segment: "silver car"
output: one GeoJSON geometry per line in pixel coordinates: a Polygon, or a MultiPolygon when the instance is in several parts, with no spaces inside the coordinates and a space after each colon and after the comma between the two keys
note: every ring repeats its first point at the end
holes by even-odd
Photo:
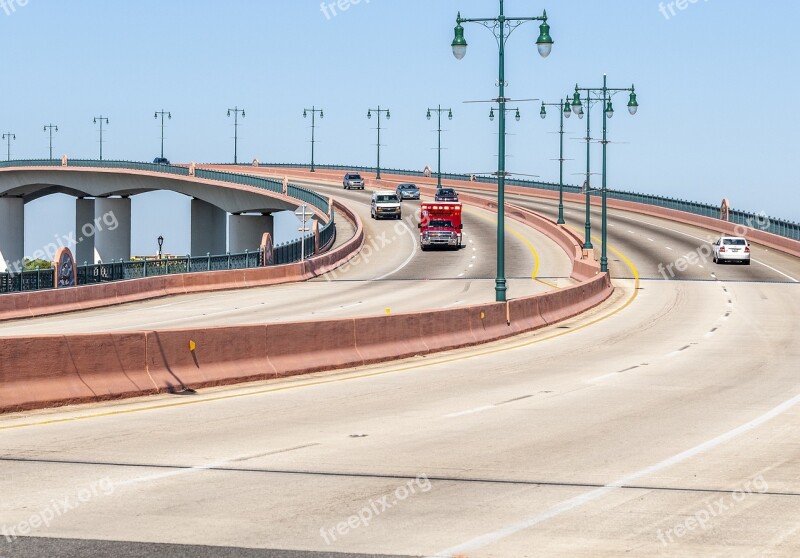
{"type": "Polygon", "coordinates": [[[719,264],[729,261],[740,262],[750,266],[750,246],[746,239],[742,237],[722,236],[713,245],[713,262],[719,264]]]}
{"type": "Polygon", "coordinates": [[[420,200],[420,193],[419,189],[415,184],[409,183],[402,183],[397,186],[396,191],[397,196],[401,201],[405,199],[409,199],[420,200]]]}
{"type": "Polygon", "coordinates": [[[365,185],[364,179],[357,173],[346,173],[343,179],[343,185],[344,189],[364,189],[365,185]]]}

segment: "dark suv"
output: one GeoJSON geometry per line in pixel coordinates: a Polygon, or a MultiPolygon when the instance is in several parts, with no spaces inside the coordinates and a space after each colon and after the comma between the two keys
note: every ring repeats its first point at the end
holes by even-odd
{"type": "Polygon", "coordinates": [[[364,179],[357,173],[346,173],[343,180],[343,185],[344,189],[364,189],[365,185],[364,179]]]}
{"type": "Polygon", "coordinates": [[[170,161],[167,158],[163,157],[156,157],[153,161],[154,164],[169,165],[170,165],[170,161]]]}
{"type": "Polygon", "coordinates": [[[455,190],[451,188],[442,188],[437,190],[436,195],[435,193],[434,201],[439,202],[458,202],[458,196],[455,190]]]}

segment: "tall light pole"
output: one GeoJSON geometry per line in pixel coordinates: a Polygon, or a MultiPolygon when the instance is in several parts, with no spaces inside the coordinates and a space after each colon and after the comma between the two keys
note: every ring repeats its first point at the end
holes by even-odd
{"type": "Polygon", "coordinates": [[[570,117],[572,113],[568,95],[564,103],[548,103],[542,102],[540,114],[541,118],[545,119],[547,114],[546,109],[547,106],[557,107],[560,114],[560,126],[559,133],[560,137],[559,166],[559,200],[557,224],[565,224],[564,216],[563,195],[563,189],[564,151],[564,119],[570,117]]]}
{"type": "Polygon", "coordinates": [[[448,120],[452,120],[453,116],[452,110],[449,108],[442,108],[440,104],[437,108],[428,108],[427,111],[426,117],[429,121],[432,117],[431,112],[436,112],[438,117],[438,127],[437,131],[438,135],[438,146],[437,150],[438,154],[437,171],[437,189],[442,189],[441,154],[442,150],[441,141],[442,126],[441,125],[442,115],[443,111],[448,113],[448,120]]]}
{"type": "Polygon", "coordinates": [[[229,108],[227,112],[227,116],[230,117],[232,112],[234,113],[235,125],[235,137],[234,164],[238,164],[238,122],[239,114],[241,113],[242,118],[245,118],[245,109],[238,109],[238,105],[235,108],[231,109],[229,108]]]}
{"type": "Polygon", "coordinates": [[[456,21],[455,36],[451,46],[455,57],[459,60],[465,56],[467,46],[462,23],[479,23],[491,31],[497,40],[499,48],[499,77],[498,82],[499,94],[496,100],[500,107],[499,114],[498,193],[497,263],[496,294],[496,301],[501,302],[506,300],[507,288],[505,273],[505,230],[504,220],[505,157],[505,138],[506,104],[509,99],[505,97],[505,47],[507,39],[516,28],[528,21],[541,21],[539,37],[536,42],[540,54],[544,59],[550,54],[554,40],[550,37],[546,11],[539,17],[511,18],[504,16],[504,0],[499,0],[500,16],[493,18],[469,19],[463,18],[458,14],[456,21]]]}
{"type": "Polygon", "coordinates": [[[16,137],[15,134],[11,132],[6,132],[8,133],[3,134],[2,138],[3,140],[7,140],[7,160],[10,161],[10,144],[12,139],[16,141],[16,137]]]}
{"type": "Polygon", "coordinates": [[[99,120],[100,128],[99,127],[100,146],[100,156],[99,158],[102,162],[103,158],[103,126],[104,122],[108,126],[109,122],[108,118],[101,115],[93,118],[93,123],[97,124],[99,120]]]}
{"type": "MultiPolygon", "coordinates": [[[[628,110],[631,115],[635,115],[638,110],[638,103],[634,84],[629,88],[608,88],[607,83],[607,77],[604,73],[602,88],[581,88],[576,85],[572,107],[574,112],[582,113],[582,104],[580,96],[581,91],[586,92],[587,120],[589,115],[589,107],[592,102],[603,102],[603,112],[602,165],[601,207],[602,215],[602,224],[601,235],[602,249],[600,263],[602,273],[608,271],[607,248],[607,147],[608,142],[607,135],[607,121],[615,115],[611,98],[615,94],[621,92],[629,92],[628,110]]],[[[590,140],[587,131],[587,173],[586,206],[587,220],[587,243],[590,233],[589,223],[590,205],[588,147],[590,140]]]]}
{"type": "Polygon", "coordinates": [[[379,180],[381,179],[380,168],[380,150],[381,146],[380,139],[380,133],[381,129],[380,124],[381,114],[385,112],[386,114],[386,119],[389,120],[391,116],[389,109],[381,109],[379,105],[377,109],[369,109],[368,110],[367,118],[371,119],[373,110],[377,113],[377,170],[376,179],[379,180]]]}
{"type": "Polygon", "coordinates": [[[311,111],[311,118],[312,116],[311,125],[312,134],[311,141],[311,165],[310,172],[315,172],[315,164],[314,160],[315,150],[315,117],[318,112],[322,120],[324,118],[324,114],[323,109],[316,109],[313,105],[312,108],[303,110],[303,118],[307,118],[307,113],[311,111]]]}
{"type": "Polygon", "coordinates": [[[161,153],[160,157],[163,161],[164,157],[164,139],[165,115],[169,119],[171,119],[171,112],[162,110],[160,111],[156,111],[153,118],[157,119],[161,116],[161,153]]]}
{"type": "Polygon", "coordinates": [[[58,132],[58,128],[57,125],[50,124],[44,126],[43,131],[49,131],[49,151],[50,159],[53,160],[53,131],[58,132]]]}

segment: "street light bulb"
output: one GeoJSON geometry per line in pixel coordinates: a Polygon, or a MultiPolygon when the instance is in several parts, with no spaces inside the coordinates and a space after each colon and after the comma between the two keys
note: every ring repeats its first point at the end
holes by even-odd
{"type": "Polygon", "coordinates": [[[432,116],[431,115],[430,109],[429,111],[428,109],[426,116],[427,120],[430,120],[432,116]]]}
{"type": "Polygon", "coordinates": [[[246,114],[245,115],[245,111],[243,108],[242,113],[242,117],[245,118],[246,114]]]}
{"type": "MultiPolygon", "coordinates": [[[[458,22],[457,25],[454,29],[454,39],[451,46],[454,57],[458,60],[463,59],[466,53],[467,45],[464,35],[464,27],[458,22]]],[[[460,18],[460,12],[457,17],[460,18]]]]}
{"type": "Polygon", "coordinates": [[[452,120],[453,116],[453,114],[451,110],[450,110],[448,114],[448,119],[451,120],[452,120]]]}
{"type": "Polygon", "coordinates": [[[492,107],[490,110],[490,111],[489,117],[490,121],[493,121],[495,117],[494,112],[492,107]]]}
{"type": "Polygon", "coordinates": [[[154,119],[157,119],[158,118],[158,114],[157,111],[154,115],[154,119]]]}
{"type": "Polygon", "coordinates": [[[320,110],[320,118],[322,119],[324,118],[324,114],[323,110],[320,110]]]}
{"type": "Polygon", "coordinates": [[[580,93],[576,90],[573,97],[572,106],[571,104],[572,109],[575,114],[579,114],[580,111],[582,111],[582,106],[581,102],[580,93]]]}
{"type": "Polygon", "coordinates": [[[230,110],[227,111],[227,116],[230,117],[230,110]]]}
{"type": "Polygon", "coordinates": [[[307,118],[307,112],[304,108],[303,114],[303,118],[307,118]]]}
{"type": "Polygon", "coordinates": [[[609,101],[606,108],[606,114],[607,118],[611,119],[614,115],[614,111],[613,106],[611,101],[609,101]]]}
{"type": "Polygon", "coordinates": [[[389,110],[387,109],[386,119],[389,120],[391,117],[389,110]]]}
{"type": "Polygon", "coordinates": [[[372,111],[368,110],[367,118],[370,119],[372,118],[371,112],[372,111]]]}
{"type": "Polygon", "coordinates": [[[544,15],[544,20],[540,26],[540,34],[536,42],[539,53],[542,58],[547,58],[551,53],[553,45],[553,40],[549,33],[551,27],[547,24],[546,11],[544,15]]]}
{"type": "Polygon", "coordinates": [[[564,104],[563,113],[563,114],[565,118],[569,118],[571,116],[572,112],[568,98],[567,99],[564,104]]]}
{"type": "Polygon", "coordinates": [[[546,109],[544,103],[543,103],[541,107],[540,113],[540,117],[543,119],[547,118],[546,117],[546,109]]]}
{"type": "Polygon", "coordinates": [[[515,117],[516,121],[520,121],[521,117],[519,110],[517,108],[516,114],[515,112],[515,117]]]}
{"type": "Polygon", "coordinates": [[[631,115],[635,115],[638,110],[638,104],[636,96],[636,93],[632,91],[630,95],[630,99],[628,105],[628,110],[631,115]]]}

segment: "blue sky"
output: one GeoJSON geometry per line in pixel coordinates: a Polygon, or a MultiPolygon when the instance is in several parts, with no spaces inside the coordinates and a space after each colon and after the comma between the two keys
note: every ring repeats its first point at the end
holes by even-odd
{"type": "MultiPolygon", "coordinates": [[[[383,135],[383,166],[420,169],[435,162],[435,126],[424,118],[426,107],[441,104],[454,109],[444,137],[443,169],[462,172],[486,172],[496,167],[497,124],[488,122],[488,106],[462,102],[496,96],[497,46],[488,30],[467,24],[468,54],[456,62],[450,49],[457,10],[465,17],[493,17],[497,12],[497,0],[362,0],[345,11],[322,13],[320,0],[139,0],[132,2],[97,0],[19,0],[0,3],[0,24],[5,48],[0,129],[16,133],[11,158],[40,158],[48,155],[47,123],[58,123],[54,152],[76,158],[98,157],[97,131],[91,118],[102,114],[111,120],[105,132],[104,156],[108,159],[151,160],[158,154],[160,129],[152,113],[163,108],[173,113],[167,129],[166,154],[172,161],[227,162],[233,158],[233,121],[225,110],[236,105],[248,111],[240,129],[240,161],[303,162],[309,159],[310,121],[302,119],[302,108],[317,105],[326,110],[318,129],[317,162],[372,166],[375,160],[375,120],[366,120],[367,107],[389,106],[393,115],[383,135]]],[[[551,57],[541,60],[534,44],[539,28],[529,23],[516,30],[507,44],[508,96],[558,101],[575,86],[601,86],[604,72],[614,88],[636,84],[640,105],[638,116],[628,116],[623,96],[614,100],[618,111],[610,126],[609,187],[716,203],[727,196],[735,207],[800,221],[799,175],[790,171],[799,119],[790,99],[800,84],[796,67],[800,52],[793,28],[800,15],[800,4],[787,0],[759,3],[730,0],[689,0],[666,17],[655,0],[541,0],[506,0],[508,16],[535,16],[546,7],[555,44],[551,57]]],[[[510,124],[508,170],[558,181],[558,119],[540,120],[538,103],[524,103],[521,122],[510,124]]],[[[164,234],[171,252],[184,253],[189,244],[188,201],[172,194],[147,194],[134,202],[133,253],[152,253],[155,236],[164,234]]],[[[72,201],[57,195],[27,206],[26,253],[74,227],[72,201]]],[[[586,152],[576,139],[585,133],[585,122],[572,118],[567,122],[567,177],[577,184],[586,152]]]]}

